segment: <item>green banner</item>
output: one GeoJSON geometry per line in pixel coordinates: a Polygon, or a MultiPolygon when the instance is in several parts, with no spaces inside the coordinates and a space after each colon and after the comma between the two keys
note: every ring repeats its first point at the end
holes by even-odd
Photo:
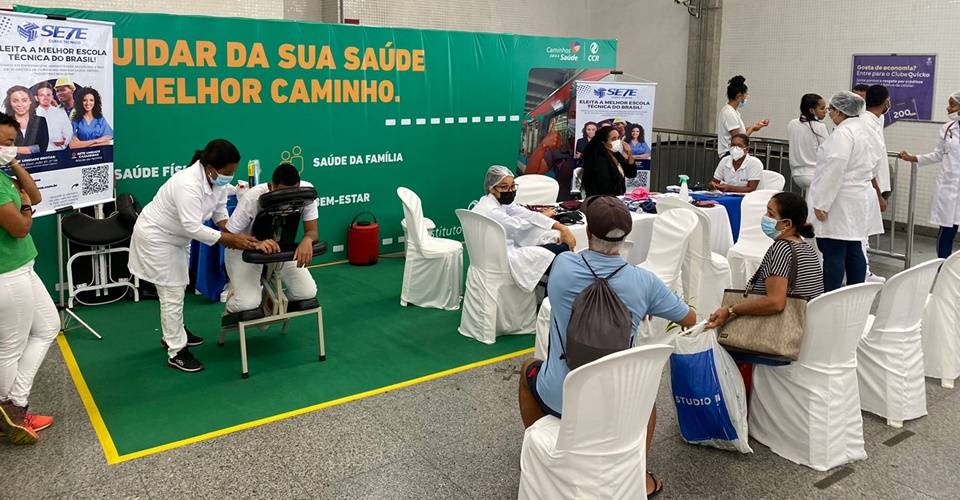
{"type": "MultiPolygon", "coordinates": [[[[118,193],[131,192],[145,205],[165,180],[211,139],[223,137],[238,145],[244,160],[259,159],[264,183],[276,164],[287,159],[302,169],[302,177],[316,186],[320,201],[320,235],[332,248],[321,260],[343,260],[347,226],[356,213],[374,211],[381,225],[381,239],[393,239],[380,252],[400,251],[402,209],[394,190],[403,185],[420,194],[426,216],[435,220],[438,236],[458,238],[459,228],[454,212],[482,196],[482,175],[490,164],[517,166],[529,71],[533,68],[616,68],[616,41],[352,26],[285,21],[52,9],[17,6],[17,10],[115,22],[115,159],[118,193]]],[[[40,219],[33,231],[42,255],[38,267],[47,283],[54,283],[55,253],[43,248],[55,248],[53,224],[40,219]]]]}

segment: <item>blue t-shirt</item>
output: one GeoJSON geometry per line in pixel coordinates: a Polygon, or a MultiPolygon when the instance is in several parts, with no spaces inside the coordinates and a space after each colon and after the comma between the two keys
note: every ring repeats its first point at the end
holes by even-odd
{"type": "Polygon", "coordinates": [[[106,136],[113,136],[113,129],[104,117],[94,118],[89,124],[84,117],[72,122],[75,137],[80,140],[85,141],[97,139],[106,136]]]}
{"type": "MultiPolygon", "coordinates": [[[[546,360],[537,376],[536,387],[537,393],[545,404],[559,414],[562,409],[562,383],[570,370],[565,360],[560,359],[562,352],[560,345],[565,347],[567,331],[574,299],[595,280],[594,276],[584,262],[584,257],[599,277],[604,278],[626,263],[620,256],[610,256],[587,250],[579,254],[568,252],[558,255],[553,262],[548,283],[548,295],[552,306],[548,350],[546,360]]],[[[632,331],[635,333],[643,317],[653,315],[672,321],[679,321],[688,314],[688,306],[655,275],[647,270],[628,264],[609,280],[610,286],[632,314],[632,331]]]]}

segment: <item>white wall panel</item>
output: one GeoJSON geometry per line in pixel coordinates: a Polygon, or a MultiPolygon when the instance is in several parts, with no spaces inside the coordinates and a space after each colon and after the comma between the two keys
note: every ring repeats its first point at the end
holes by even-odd
{"type": "MultiPolygon", "coordinates": [[[[947,94],[960,88],[960,40],[960,33],[956,30],[960,0],[847,0],[840,2],[825,0],[724,0],[719,79],[717,85],[725,89],[728,77],[738,74],[745,75],[750,91],[749,107],[743,111],[745,123],[768,117],[771,123],[760,135],[785,139],[787,122],[799,115],[799,100],[803,93],[815,92],[827,99],[836,91],[848,89],[851,79],[852,55],[856,53],[926,53],[938,55],[933,120],[946,120],[945,102],[947,94]],[[871,15],[878,21],[867,21],[871,15]]],[[[888,150],[908,149],[914,152],[927,152],[935,146],[937,125],[900,123],[885,129],[888,150]]],[[[926,224],[939,166],[931,166],[922,170],[918,187],[917,221],[926,224]]],[[[904,171],[900,180],[905,188],[908,178],[904,171]]],[[[724,103],[719,101],[707,104],[717,109],[724,103]]],[[[902,204],[898,209],[898,219],[906,212],[902,204]]]]}

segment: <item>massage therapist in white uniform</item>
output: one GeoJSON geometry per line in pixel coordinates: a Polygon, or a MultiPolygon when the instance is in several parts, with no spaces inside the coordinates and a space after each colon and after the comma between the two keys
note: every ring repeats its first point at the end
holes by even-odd
{"type": "Polygon", "coordinates": [[[190,166],[176,173],[164,184],[138,217],[130,243],[129,269],[132,274],[156,285],[159,300],[163,343],[167,350],[168,366],[187,372],[198,372],[204,367],[190,352],[188,347],[202,344],[204,339],[188,334],[183,325],[183,312],[185,289],[189,281],[188,275],[190,240],[196,240],[205,245],[223,244],[226,248],[241,249],[256,248],[257,240],[249,235],[222,232],[204,225],[204,221],[212,219],[220,229],[224,228],[228,218],[226,207],[227,190],[240,160],[240,153],[233,144],[223,139],[212,140],[203,150],[196,151],[190,166]]]}

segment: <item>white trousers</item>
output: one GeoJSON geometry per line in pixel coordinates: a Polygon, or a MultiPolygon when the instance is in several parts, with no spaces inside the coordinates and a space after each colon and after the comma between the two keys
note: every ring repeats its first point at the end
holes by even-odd
{"type": "Polygon", "coordinates": [[[35,376],[50,347],[60,330],[60,319],[57,309],[42,282],[33,269],[33,261],[15,270],[0,275],[0,401],[9,400],[18,406],[26,406],[35,376]]]}
{"type": "MultiPolygon", "coordinates": [[[[263,271],[263,265],[250,263],[242,261],[242,251],[227,248],[225,258],[225,265],[230,282],[232,294],[226,304],[226,312],[233,313],[254,309],[260,306],[262,297],[260,283],[260,278],[263,271]]],[[[283,263],[280,273],[281,280],[286,289],[285,294],[290,301],[302,300],[314,298],[317,292],[316,284],[307,268],[298,268],[295,261],[283,263]]]]}
{"type": "Polygon", "coordinates": [[[185,286],[174,287],[156,286],[160,307],[161,327],[164,340],[168,347],[168,357],[172,358],[187,345],[187,335],[183,325],[183,313],[185,290],[185,286]]]}

